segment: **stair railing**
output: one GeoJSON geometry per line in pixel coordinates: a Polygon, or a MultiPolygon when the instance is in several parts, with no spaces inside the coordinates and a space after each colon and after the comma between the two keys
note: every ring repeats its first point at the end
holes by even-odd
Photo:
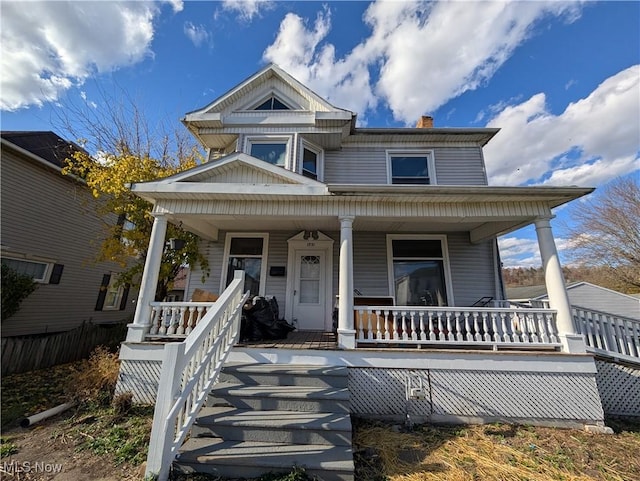
{"type": "Polygon", "coordinates": [[[184,341],[165,344],[146,467],[145,477],[164,481],[168,479],[171,465],[177,453],[218,376],[229,353],[238,339],[243,305],[249,297],[249,292],[243,294],[244,280],[244,271],[236,271],[232,282],[184,341]]]}

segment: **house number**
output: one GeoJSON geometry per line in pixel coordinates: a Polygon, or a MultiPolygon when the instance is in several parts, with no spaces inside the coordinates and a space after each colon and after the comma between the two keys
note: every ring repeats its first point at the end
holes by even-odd
{"type": "Polygon", "coordinates": [[[307,245],[307,247],[314,247],[315,245],[315,243],[313,242],[308,242],[307,245]]]}

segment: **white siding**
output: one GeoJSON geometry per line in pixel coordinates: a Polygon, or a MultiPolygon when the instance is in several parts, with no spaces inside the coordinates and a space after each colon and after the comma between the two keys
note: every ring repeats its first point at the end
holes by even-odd
{"type": "Polygon", "coordinates": [[[130,290],[126,310],[121,311],[94,311],[103,275],[121,270],[117,265],[104,263],[97,265],[93,262],[102,231],[102,222],[95,214],[92,200],[87,189],[59,173],[16,156],[8,149],[3,149],[2,155],[1,222],[1,243],[6,253],[13,251],[20,254],[44,257],[64,266],[60,284],[38,284],[37,290],[22,302],[20,310],[11,318],[2,320],[2,336],[11,336],[63,331],[78,327],[83,321],[104,322],[114,322],[131,318],[137,293],[130,290]]]}
{"type": "Polygon", "coordinates": [[[456,306],[469,306],[484,296],[495,297],[496,288],[495,283],[495,265],[493,257],[492,240],[487,241],[477,244],[470,244],[468,233],[455,233],[447,235],[455,301],[456,306]]]}
{"type": "MultiPolygon", "coordinates": [[[[380,184],[387,184],[387,170],[386,149],[396,149],[409,148],[401,144],[389,144],[388,146],[364,147],[344,147],[338,151],[325,151],[325,183],[380,184]]],[[[430,147],[424,144],[423,148],[433,150],[436,169],[436,177],[439,185],[487,185],[486,176],[480,147],[473,146],[465,147],[430,147]]],[[[412,145],[411,149],[417,148],[412,145]]]]}

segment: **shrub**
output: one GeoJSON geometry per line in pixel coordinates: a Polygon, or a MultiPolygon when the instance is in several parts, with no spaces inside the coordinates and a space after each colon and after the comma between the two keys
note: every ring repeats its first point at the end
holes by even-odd
{"type": "Polygon", "coordinates": [[[103,406],[109,406],[114,392],[119,372],[119,362],[117,353],[111,353],[105,346],[98,346],[91,354],[89,359],[83,362],[78,370],[73,373],[70,385],[70,394],[76,401],[86,403],[96,403],[103,406]]]}
{"type": "Polygon", "coordinates": [[[1,307],[1,318],[4,320],[14,315],[19,309],[21,302],[27,297],[36,289],[37,285],[31,277],[19,273],[3,263],[1,269],[1,288],[2,292],[1,297],[2,302],[1,307]]]}

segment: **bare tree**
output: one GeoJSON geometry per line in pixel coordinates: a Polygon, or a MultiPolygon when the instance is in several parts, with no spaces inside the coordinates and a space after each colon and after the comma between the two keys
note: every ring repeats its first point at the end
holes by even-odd
{"type": "Polygon", "coordinates": [[[571,214],[574,226],[569,229],[571,244],[571,252],[577,262],[589,266],[604,267],[607,274],[621,291],[640,291],[640,188],[638,176],[633,174],[627,177],[619,178],[606,185],[602,192],[597,192],[585,201],[577,204],[571,214]]]}

